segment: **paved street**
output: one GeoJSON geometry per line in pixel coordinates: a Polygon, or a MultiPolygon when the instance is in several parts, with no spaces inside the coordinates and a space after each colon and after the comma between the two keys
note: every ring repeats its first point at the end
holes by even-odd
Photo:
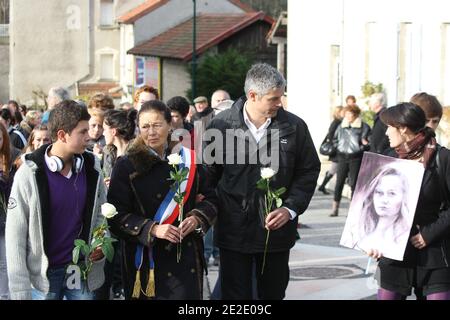
{"type": "MultiPolygon", "coordinates": [[[[286,293],[286,300],[335,300],[375,299],[376,287],[373,281],[373,275],[377,263],[370,264],[369,274],[365,274],[368,258],[360,252],[339,246],[339,242],[347,214],[349,203],[347,199],[343,198],[340,212],[338,217],[328,217],[331,211],[332,195],[326,195],[316,192],[307,211],[298,219],[301,223],[299,230],[301,238],[291,251],[290,262],[290,281],[286,293]]],[[[217,267],[211,267],[209,271],[208,282],[210,288],[212,288],[217,278],[217,267]]],[[[208,295],[208,285],[205,285],[205,299],[208,295]]]]}

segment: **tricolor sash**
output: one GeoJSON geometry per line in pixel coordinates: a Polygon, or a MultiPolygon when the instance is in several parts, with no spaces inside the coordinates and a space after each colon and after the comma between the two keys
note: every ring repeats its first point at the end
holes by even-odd
{"type": "MultiPolygon", "coordinates": [[[[160,224],[172,224],[179,215],[179,207],[177,203],[174,199],[175,191],[171,189],[169,191],[158,209],[157,213],[155,215],[154,220],[160,224]]],[[[183,206],[189,197],[189,196],[195,176],[196,169],[195,160],[195,155],[194,150],[192,150],[182,147],[180,153],[183,162],[178,165],[180,170],[186,167],[190,168],[189,169],[187,179],[181,183],[180,188],[181,193],[186,192],[185,196],[183,200],[183,206]]]]}
{"type": "MultiPolygon", "coordinates": [[[[187,202],[192,188],[196,173],[195,156],[195,151],[182,147],[180,151],[180,155],[183,161],[178,165],[180,170],[186,167],[189,168],[187,179],[182,182],[180,186],[180,193],[186,192],[183,200],[183,206],[187,202]]],[[[171,188],[160,205],[154,217],[154,221],[160,224],[172,224],[179,215],[179,208],[178,204],[174,199],[176,192],[171,188]]],[[[143,262],[144,246],[142,245],[137,245],[135,256],[136,277],[132,297],[135,298],[139,298],[141,290],[140,270],[143,262]]],[[[149,265],[149,271],[147,287],[144,294],[148,297],[155,297],[154,268],[154,263],[152,247],[148,247],[149,265]]]]}

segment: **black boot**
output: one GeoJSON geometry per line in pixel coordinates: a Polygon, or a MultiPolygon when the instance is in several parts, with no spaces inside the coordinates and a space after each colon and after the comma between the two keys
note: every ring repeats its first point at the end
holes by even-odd
{"type": "Polygon", "coordinates": [[[318,191],[322,192],[323,194],[328,195],[329,193],[326,189],[325,187],[328,182],[330,181],[333,176],[333,174],[329,174],[329,172],[327,171],[321,185],[319,186],[318,191]]]}
{"type": "Polygon", "coordinates": [[[338,201],[333,201],[332,212],[329,216],[332,217],[337,217],[338,215],[339,208],[340,202],[338,201]]]}

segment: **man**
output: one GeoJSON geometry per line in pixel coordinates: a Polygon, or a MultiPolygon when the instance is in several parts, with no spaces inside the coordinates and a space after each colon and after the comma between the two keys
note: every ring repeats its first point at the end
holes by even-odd
{"type": "Polygon", "coordinates": [[[212,108],[208,106],[208,102],[207,98],[203,96],[198,97],[194,99],[194,104],[196,111],[196,113],[192,116],[191,123],[195,125],[195,121],[197,121],[201,120],[205,127],[209,125],[209,123],[213,117],[214,113],[212,108]]]}
{"type": "MultiPolygon", "coordinates": [[[[296,229],[299,215],[307,209],[315,188],[320,169],[320,162],[306,124],[303,120],[283,109],[281,103],[281,98],[285,90],[285,80],[279,71],[266,63],[253,65],[247,74],[245,82],[245,97],[241,97],[230,109],[222,112],[212,120],[209,129],[218,129],[225,141],[215,149],[214,160],[204,158],[213,183],[217,183],[216,193],[220,195],[219,212],[215,230],[216,245],[220,248],[220,261],[222,276],[222,299],[252,299],[252,267],[256,267],[258,299],[284,299],[289,279],[289,253],[296,240],[296,229]],[[286,192],[281,195],[283,202],[282,207],[276,209],[272,208],[266,217],[263,203],[265,193],[255,187],[260,177],[261,167],[272,167],[278,171],[270,183],[271,189],[286,188],[286,192]],[[270,164],[263,163],[264,149],[268,144],[275,145],[275,152],[271,151],[270,164]],[[270,232],[264,269],[262,271],[263,257],[268,229],[270,232]],[[235,161],[237,156],[245,154],[245,161],[235,161]],[[253,142],[258,150],[254,152],[250,151],[253,142]]],[[[208,149],[221,139],[217,138],[206,145],[208,149]]]]}
{"type": "Polygon", "coordinates": [[[214,110],[221,102],[228,100],[231,100],[230,96],[228,92],[222,89],[218,89],[212,94],[211,101],[211,106],[214,110]]]}
{"type": "Polygon", "coordinates": [[[369,104],[370,109],[375,113],[371,136],[369,137],[370,151],[376,153],[384,155],[393,155],[393,149],[389,145],[389,140],[386,134],[387,126],[381,121],[379,117],[382,111],[386,109],[386,99],[384,93],[375,93],[370,97],[369,104]]]}
{"type": "MultiPolygon", "coordinates": [[[[214,232],[214,227],[209,229],[204,238],[204,254],[207,265],[211,257],[213,258],[213,265],[218,266],[220,261],[219,254],[219,249],[215,246],[213,242],[214,232]]],[[[220,104],[225,101],[230,100],[230,96],[228,92],[222,89],[218,89],[212,94],[211,99],[211,107],[215,110],[214,115],[218,114],[221,110],[217,109],[220,104]]]]}
{"type": "Polygon", "coordinates": [[[79,283],[81,274],[73,274],[67,267],[71,264],[74,241],[79,238],[90,244],[93,229],[102,223],[100,206],[106,202],[106,191],[100,167],[93,154],[84,151],[89,140],[88,131],[88,111],[73,101],[63,101],[52,110],[48,122],[53,144],[43,146],[31,153],[24,156],[24,161],[16,173],[8,205],[8,217],[6,225],[6,245],[9,285],[11,298],[15,300],[31,299],[44,300],[61,300],[65,298],[69,300],[93,299],[92,291],[101,286],[104,280],[103,268],[105,259],[101,250],[97,249],[84,258],[86,263],[90,260],[94,262],[86,282],[81,282],[81,288],[73,283],[79,283]]]}
{"type": "Polygon", "coordinates": [[[51,110],[59,103],[70,98],[69,92],[64,88],[62,87],[51,87],[48,93],[47,102],[48,107],[47,111],[45,111],[42,117],[42,124],[46,125],[48,121],[51,110]]]}

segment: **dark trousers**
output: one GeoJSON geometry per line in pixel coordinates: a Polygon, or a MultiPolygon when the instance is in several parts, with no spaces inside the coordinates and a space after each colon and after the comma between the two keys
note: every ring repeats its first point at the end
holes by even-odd
{"type": "Polygon", "coordinates": [[[289,280],[289,250],[281,252],[271,253],[267,253],[263,275],[261,271],[263,260],[263,253],[251,254],[247,254],[224,249],[220,249],[220,260],[222,275],[221,283],[222,287],[222,299],[227,300],[252,300],[252,280],[254,276],[254,267],[256,267],[256,278],[258,299],[263,300],[281,300],[285,297],[285,293],[289,280]]]}
{"type": "Polygon", "coordinates": [[[361,164],[362,158],[362,154],[355,157],[349,157],[342,155],[338,155],[338,164],[336,178],[336,182],[334,196],[334,201],[340,202],[342,196],[342,192],[347,175],[349,179],[349,183],[351,190],[352,196],[356,185],[356,182],[359,171],[361,164]]]}
{"type": "Polygon", "coordinates": [[[105,276],[105,281],[103,285],[98,289],[94,292],[95,300],[110,300],[110,292],[112,287],[113,293],[120,292],[123,288],[122,284],[121,263],[121,255],[120,240],[113,242],[114,252],[113,262],[111,263],[106,259],[104,270],[105,276]]]}

